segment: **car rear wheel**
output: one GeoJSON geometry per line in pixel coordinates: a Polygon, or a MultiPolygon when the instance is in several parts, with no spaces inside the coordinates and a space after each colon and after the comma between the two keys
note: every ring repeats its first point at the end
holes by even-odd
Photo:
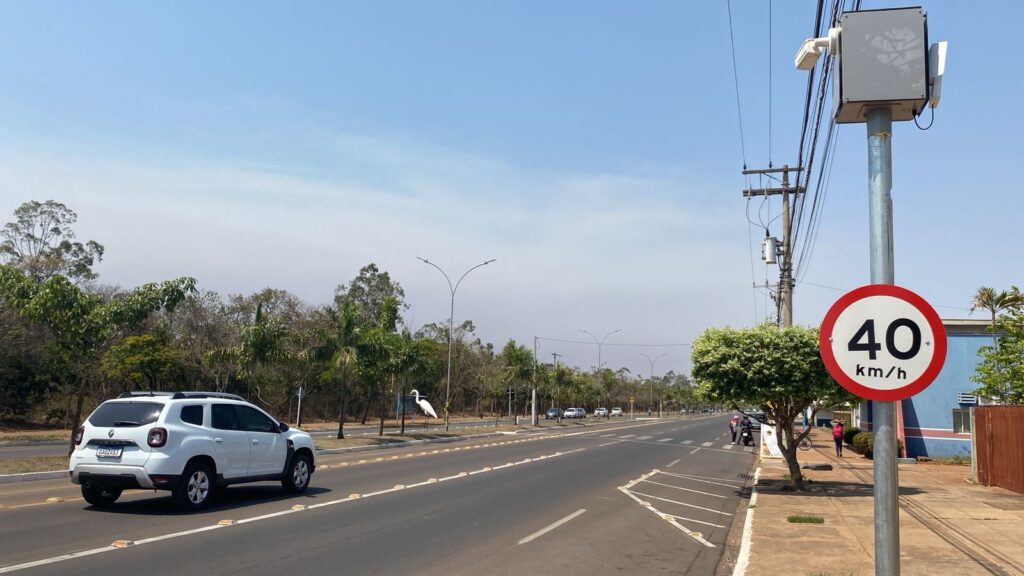
{"type": "Polygon", "coordinates": [[[304,453],[299,453],[294,456],[290,465],[288,471],[282,481],[282,486],[286,492],[293,493],[300,493],[305,491],[308,486],[312,471],[311,461],[309,456],[304,453]]]}
{"type": "Polygon", "coordinates": [[[89,504],[99,507],[105,507],[110,506],[115,503],[122,493],[122,489],[99,486],[95,486],[83,484],[81,490],[83,497],[89,504]]]}
{"type": "Polygon", "coordinates": [[[176,506],[181,509],[191,511],[198,510],[206,506],[212,497],[214,488],[212,472],[208,466],[200,462],[193,462],[187,465],[178,486],[172,491],[172,497],[176,506]]]}

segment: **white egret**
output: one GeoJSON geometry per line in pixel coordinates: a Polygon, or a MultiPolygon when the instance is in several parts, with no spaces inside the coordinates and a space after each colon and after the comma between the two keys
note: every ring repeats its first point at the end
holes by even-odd
{"type": "Polygon", "coordinates": [[[421,399],[417,390],[414,389],[410,391],[415,397],[416,403],[425,414],[437,419],[438,417],[435,411],[430,403],[425,398],[421,399]]]}

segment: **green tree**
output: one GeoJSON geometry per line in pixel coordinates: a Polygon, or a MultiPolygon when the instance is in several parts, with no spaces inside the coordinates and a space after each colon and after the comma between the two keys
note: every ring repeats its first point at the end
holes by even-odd
{"type": "Polygon", "coordinates": [[[992,357],[994,361],[993,369],[998,373],[1000,369],[998,348],[999,344],[997,336],[997,316],[999,312],[1024,305],[1024,297],[1015,285],[1008,291],[997,292],[992,288],[983,286],[978,289],[971,301],[971,312],[978,309],[987,310],[991,314],[992,349],[995,353],[992,357]]]}
{"type": "Polygon", "coordinates": [[[101,364],[102,372],[108,376],[129,383],[142,381],[151,390],[161,390],[160,384],[182,361],[181,355],[169,345],[166,338],[151,334],[127,336],[119,342],[112,345],[104,355],[101,364]]]}
{"type": "Polygon", "coordinates": [[[95,279],[97,275],[92,270],[93,264],[102,259],[104,247],[95,241],[78,242],[71,227],[77,220],[76,213],[61,203],[51,200],[45,202],[31,201],[24,203],[15,210],[15,221],[6,224],[0,232],[0,256],[6,264],[21,271],[38,284],[58,274],[74,281],[95,279]]]}
{"type": "Polygon", "coordinates": [[[794,436],[792,422],[806,408],[811,406],[815,414],[820,407],[835,405],[853,398],[830,377],[820,357],[817,329],[798,327],[779,328],[773,325],[765,324],[749,329],[709,328],[694,341],[691,356],[692,374],[698,385],[699,392],[706,401],[732,404],[736,408],[757,405],[775,427],[780,449],[789,469],[792,488],[803,490],[803,479],[797,457],[797,445],[810,431],[794,436]]]}
{"type": "Polygon", "coordinates": [[[40,283],[10,266],[0,266],[0,298],[23,315],[47,328],[74,384],[76,397],[72,427],[77,428],[80,423],[83,404],[92,383],[97,377],[99,363],[106,351],[132,329],[141,326],[154,311],[171,310],[188,295],[195,292],[195,279],[187,278],[148,284],[107,299],[97,294],[85,292],[62,275],[55,275],[40,283]]]}
{"type": "Polygon", "coordinates": [[[1001,333],[997,346],[983,347],[978,352],[981,358],[971,379],[980,386],[974,392],[985,397],[998,398],[1003,402],[1013,404],[1024,403],[1024,306],[1018,304],[1009,308],[1009,312],[998,317],[996,329],[1001,333]]]}
{"type": "Polygon", "coordinates": [[[382,271],[373,263],[369,263],[360,270],[356,278],[349,283],[338,286],[335,292],[335,304],[340,309],[346,302],[355,304],[359,313],[360,324],[367,325],[374,325],[380,320],[386,298],[391,298],[397,302],[396,317],[397,324],[402,324],[401,319],[397,313],[407,308],[404,291],[398,282],[392,280],[388,272],[382,271]]]}

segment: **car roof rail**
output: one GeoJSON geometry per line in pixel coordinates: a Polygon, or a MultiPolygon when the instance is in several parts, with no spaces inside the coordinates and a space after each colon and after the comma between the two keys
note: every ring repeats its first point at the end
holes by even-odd
{"type": "Polygon", "coordinates": [[[218,392],[177,392],[170,398],[175,399],[202,398],[218,398],[245,402],[245,399],[235,394],[218,392]]]}
{"type": "Polygon", "coordinates": [[[144,397],[167,396],[173,396],[175,393],[167,391],[147,391],[136,390],[132,391],[125,391],[118,395],[117,398],[144,397]]]}

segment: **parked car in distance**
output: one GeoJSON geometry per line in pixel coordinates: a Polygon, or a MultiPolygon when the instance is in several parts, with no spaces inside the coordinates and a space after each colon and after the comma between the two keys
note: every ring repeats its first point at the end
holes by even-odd
{"type": "Polygon", "coordinates": [[[567,408],[564,412],[563,417],[571,419],[580,418],[586,418],[586,411],[582,408],[570,407],[572,408],[567,408]]]}
{"type": "Polygon", "coordinates": [[[231,484],[264,481],[279,481],[286,492],[299,493],[306,490],[316,465],[315,449],[310,435],[277,420],[237,395],[211,392],[126,392],[117,398],[105,401],[93,411],[74,435],[75,447],[69,459],[70,481],[80,485],[84,500],[96,507],[112,506],[125,489],[170,490],[174,504],[185,510],[197,510],[206,506],[218,489],[231,484]]]}
{"type": "Polygon", "coordinates": [[[556,419],[562,416],[562,412],[560,408],[553,407],[548,409],[545,415],[545,419],[556,419]]]}
{"type": "Polygon", "coordinates": [[[599,407],[595,409],[594,414],[595,417],[604,417],[608,416],[608,409],[603,407],[599,407]]]}
{"type": "Polygon", "coordinates": [[[619,417],[623,416],[623,412],[621,407],[613,407],[611,410],[611,416],[616,417],[614,416],[619,416],[619,417]]]}

